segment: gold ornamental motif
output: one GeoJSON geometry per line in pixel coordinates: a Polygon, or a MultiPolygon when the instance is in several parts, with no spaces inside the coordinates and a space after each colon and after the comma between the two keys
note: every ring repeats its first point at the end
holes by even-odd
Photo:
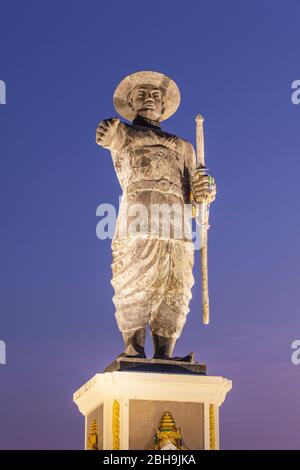
{"type": "Polygon", "coordinates": [[[210,404],[209,407],[209,434],[210,450],[216,450],[216,438],[215,419],[215,406],[214,404],[210,404]]]}
{"type": "Polygon", "coordinates": [[[156,432],[154,440],[154,444],[151,450],[188,450],[183,444],[180,428],[176,428],[175,422],[170,412],[165,412],[162,417],[160,425],[156,432]]]}

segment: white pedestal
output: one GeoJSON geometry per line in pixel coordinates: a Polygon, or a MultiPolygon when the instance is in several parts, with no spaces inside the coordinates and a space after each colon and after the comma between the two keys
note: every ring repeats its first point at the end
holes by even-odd
{"type": "Polygon", "coordinates": [[[90,380],[74,393],[74,401],[85,418],[85,449],[90,447],[91,432],[94,432],[94,441],[97,440],[96,448],[110,450],[116,449],[125,450],[149,450],[153,444],[153,440],[160,423],[161,418],[166,411],[171,413],[177,426],[180,430],[186,448],[193,450],[204,449],[219,449],[219,408],[224,401],[227,393],[232,387],[232,382],[226,378],[220,377],[185,374],[176,374],[133,372],[109,372],[97,374],[90,380]]]}

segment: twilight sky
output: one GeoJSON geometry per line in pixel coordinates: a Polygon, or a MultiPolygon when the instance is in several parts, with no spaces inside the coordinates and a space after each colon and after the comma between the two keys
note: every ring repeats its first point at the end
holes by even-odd
{"type": "MultiPolygon", "coordinates": [[[[164,123],[163,128],[195,143],[195,115],[200,112],[205,116],[206,161],[218,184],[218,197],[212,208],[209,241],[210,288],[212,321],[208,327],[201,324],[199,252],[196,256],[194,294],[186,326],[176,348],[176,354],[185,354],[194,349],[197,360],[207,362],[208,374],[224,376],[233,380],[233,388],[221,410],[221,445],[223,449],[300,448],[300,367],[291,363],[291,341],[300,339],[299,290],[300,263],[299,238],[300,107],[291,103],[291,83],[299,78],[300,6],[298,0],[206,1],[201,0],[149,2],[131,0],[112,2],[31,1],[1,0],[0,5],[0,78],[7,84],[7,105],[0,105],[0,338],[7,344],[7,365],[0,365],[0,449],[77,449],[83,446],[83,418],[72,401],[73,392],[112,361],[122,350],[121,336],[116,326],[112,301],[110,240],[101,241],[96,238],[96,206],[105,202],[117,204],[120,191],[109,153],[95,145],[95,127],[101,119],[114,116],[112,97],[115,87],[125,75],[140,70],[155,70],[166,73],[176,81],[182,93],[182,103],[177,113],[164,123]]],[[[146,350],[151,354],[150,341],[146,350]]]]}

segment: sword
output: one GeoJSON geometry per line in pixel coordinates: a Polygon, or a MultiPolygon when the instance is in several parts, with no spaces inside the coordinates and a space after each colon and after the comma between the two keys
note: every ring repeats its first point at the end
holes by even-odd
{"type": "MultiPolygon", "coordinates": [[[[209,226],[209,203],[204,202],[200,204],[199,217],[200,215],[200,249],[201,269],[202,291],[203,321],[204,325],[209,323],[209,313],[210,315],[209,304],[208,279],[208,238],[207,233],[209,226]]],[[[197,160],[197,168],[201,175],[207,175],[207,169],[205,165],[204,144],[204,138],[203,125],[204,119],[202,115],[198,114],[195,119],[196,123],[196,138],[197,160]]]]}

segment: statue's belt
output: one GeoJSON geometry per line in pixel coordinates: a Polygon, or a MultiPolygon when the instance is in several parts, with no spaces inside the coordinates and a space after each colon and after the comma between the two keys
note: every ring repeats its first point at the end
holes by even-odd
{"type": "Polygon", "coordinates": [[[161,179],[159,180],[146,180],[135,182],[129,184],[126,190],[128,197],[133,196],[138,192],[145,191],[150,191],[155,190],[166,193],[171,193],[177,195],[181,197],[183,196],[183,192],[182,188],[176,184],[171,182],[166,179],[161,179]]]}

